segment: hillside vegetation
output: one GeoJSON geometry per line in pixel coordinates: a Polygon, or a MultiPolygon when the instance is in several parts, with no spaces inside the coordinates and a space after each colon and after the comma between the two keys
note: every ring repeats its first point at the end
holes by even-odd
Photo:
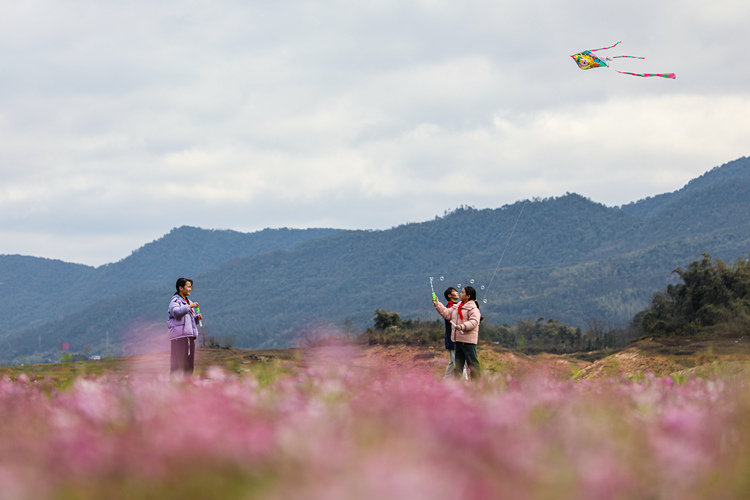
{"type": "Polygon", "coordinates": [[[267,229],[253,233],[243,233],[225,230],[207,230],[189,227],[174,228],[163,237],[143,246],[121,261],[96,268],[47,259],[15,255],[0,255],[0,301],[3,305],[3,321],[0,325],[0,340],[22,330],[74,314],[99,301],[117,297],[136,289],[173,289],[177,277],[198,275],[234,258],[259,254],[278,249],[289,249],[307,240],[335,233],[335,229],[267,229]]]}
{"type": "MultiPolygon", "coordinates": [[[[434,277],[436,288],[472,284],[477,288],[483,316],[489,325],[515,325],[520,321],[564,325],[585,330],[596,320],[608,330],[625,326],[650,303],[654,294],[680,279],[673,271],[707,253],[727,263],[747,255],[750,248],[750,159],[742,158],[707,173],[676,192],[617,208],[607,207],[576,194],[546,199],[524,200],[492,210],[461,207],[431,221],[407,224],[382,231],[347,231],[321,230],[323,234],[300,234],[296,242],[282,246],[272,229],[246,238],[265,238],[265,246],[249,250],[240,243],[229,253],[214,233],[185,227],[159,244],[147,245],[122,262],[96,269],[61,266],[61,271],[71,273],[71,296],[80,298],[73,306],[69,301],[44,308],[47,290],[42,286],[15,295],[7,285],[0,286],[1,299],[17,300],[18,315],[12,318],[13,329],[0,336],[5,345],[0,361],[59,359],[58,346],[66,342],[74,352],[122,354],[164,341],[166,309],[177,276],[194,277],[193,298],[201,303],[206,334],[243,348],[275,348],[293,345],[313,328],[342,332],[361,331],[370,325],[374,309],[397,311],[404,320],[431,321],[437,317],[430,303],[429,277],[434,277]],[[175,237],[180,235],[200,249],[192,266],[190,259],[159,268],[175,256],[175,237]]],[[[16,288],[27,286],[19,273],[16,288]]],[[[42,283],[32,271],[30,283],[42,283]]]]}
{"type": "Polygon", "coordinates": [[[669,285],[665,291],[656,295],[653,299],[650,307],[637,317],[645,333],[657,337],[680,336],[679,337],[713,334],[727,335],[741,337],[750,333],[750,259],[739,259],[731,266],[718,259],[713,260],[709,254],[704,254],[703,258],[688,265],[685,269],[679,268],[675,271],[683,282],[673,285],[669,285]]]}

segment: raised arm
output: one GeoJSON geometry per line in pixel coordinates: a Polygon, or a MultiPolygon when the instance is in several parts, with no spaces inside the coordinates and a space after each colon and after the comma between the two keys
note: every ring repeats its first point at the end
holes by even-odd
{"type": "Polygon", "coordinates": [[[444,306],[441,302],[436,300],[432,302],[434,306],[437,311],[443,318],[447,320],[451,320],[452,315],[451,313],[452,309],[449,309],[444,306]]]}

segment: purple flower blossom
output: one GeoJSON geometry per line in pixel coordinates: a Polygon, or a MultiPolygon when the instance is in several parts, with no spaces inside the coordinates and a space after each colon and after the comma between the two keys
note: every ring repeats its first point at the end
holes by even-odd
{"type": "Polygon", "coordinates": [[[0,379],[0,498],[14,500],[57,498],[105,498],[109,492],[124,492],[121,497],[232,498],[378,499],[395,497],[414,499],[496,499],[573,498],[580,499],[745,497],[750,491],[745,476],[750,430],[750,396],[745,382],[693,379],[683,384],[650,376],[637,383],[607,379],[577,382],[532,373],[519,379],[487,376],[480,383],[442,382],[425,372],[373,367],[345,368],[314,364],[264,385],[251,376],[239,377],[212,368],[205,377],[176,382],[163,378],[92,378],[75,380],[67,390],[56,390],[51,384],[24,376],[0,379]]]}

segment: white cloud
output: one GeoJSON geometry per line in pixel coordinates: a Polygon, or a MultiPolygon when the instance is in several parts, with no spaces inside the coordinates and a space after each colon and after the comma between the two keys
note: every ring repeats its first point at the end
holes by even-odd
{"type": "Polygon", "coordinates": [[[463,3],[421,0],[390,2],[297,1],[261,2],[218,1],[106,3],[80,0],[63,3],[33,0],[0,6],[0,177],[0,253],[25,253],[99,264],[122,258],[146,241],[182,224],[249,230],[282,226],[389,227],[407,221],[426,220],[460,204],[495,207],[524,198],[576,192],[613,206],[674,189],[716,165],[748,154],[746,142],[750,70],[743,64],[750,8],[733,0],[646,2],[606,5],[590,0],[564,2],[471,0],[463,3]],[[568,55],[621,41],[617,54],[646,56],[646,60],[616,60],[617,69],[639,72],[677,72],[677,81],[634,78],[605,69],[580,72],[568,55]]]}

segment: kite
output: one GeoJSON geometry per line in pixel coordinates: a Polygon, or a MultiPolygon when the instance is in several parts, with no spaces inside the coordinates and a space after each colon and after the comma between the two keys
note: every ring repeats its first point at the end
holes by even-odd
{"type": "MultiPolygon", "coordinates": [[[[575,61],[580,69],[584,70],[601,67],[609,67],[608,61],[619,58],[644,59],[644,57],[630,56],[617,56],[601,58],[594,54],[593,52],[610,49],[622,43],[621,41],[611,46],[597,49],[586,50],[571,56],[575,61]]],[[[619,73],[642,77],[660,77],[670,79],[676,79],[675,73],[662,73],[658,74],[644,73],[641,74],[615,70],[619,73]]]]}

